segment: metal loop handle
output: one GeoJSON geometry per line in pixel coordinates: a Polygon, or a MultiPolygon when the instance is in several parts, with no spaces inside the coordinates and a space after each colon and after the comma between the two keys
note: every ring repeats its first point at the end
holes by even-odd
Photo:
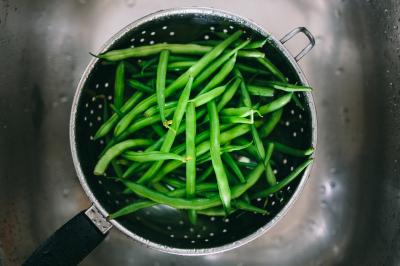
{"type": "Polygon", "coordinates": [[[309,41],[308,45],[299,52],[294,58],[296,62],[300,60],[302,58],[314,47],[315,43],[315,39],[311,32],[306,28],[304,27],[299,27],[295,28],[285,35],[280,41],[283,45],[284,44],[291,39],[296,35],[299,33],[303,33],[308,39],[309,41]]]}

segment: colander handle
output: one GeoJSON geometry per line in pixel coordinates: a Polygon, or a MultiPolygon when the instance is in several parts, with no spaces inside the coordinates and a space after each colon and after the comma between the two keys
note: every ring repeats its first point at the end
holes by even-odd
{"type": "Polygon", "coordinates": [[[102,242],[111,226],[102,216],[96,218],[96,214],[92,206],[91,208],[78,214],[66,223],[40,245],[24,263],[25,266],[41,265],[76,265],[81,261],[96,247],[102,242]],[[103,223],[98,219],[104,219],[103,223]]]}
{"type": "Polygon", "coordinates": [[[306,28],[304,27],[299,27],[295,28],[285,35],[280,41],[283,45],[284,44],[291,39],[296,35],[299,33],[302,33],[308,38],[309,42],[306,47],[303,48],[294,58],[296,62],[298,61],[311,51],[311,50],[315,45],[315,39],[311,32],[306,28]]]}

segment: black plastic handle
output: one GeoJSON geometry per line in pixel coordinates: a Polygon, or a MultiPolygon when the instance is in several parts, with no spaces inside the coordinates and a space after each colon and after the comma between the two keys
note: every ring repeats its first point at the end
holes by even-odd
{"type": "Polygon", "coordinates": [[[76,265],[88,255],[94,248],[99,245],[108,233],[103,234],[90,219],[86,215],[84,211],[74,217],[65,224],[37,248],[29,258],[22,264],[26,266],[59,265],[76,265]]]}

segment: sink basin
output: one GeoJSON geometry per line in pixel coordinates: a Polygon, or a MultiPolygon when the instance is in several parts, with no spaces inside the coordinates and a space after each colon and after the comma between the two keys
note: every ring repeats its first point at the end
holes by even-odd
{"type": "MultiPolygon", "coordinates": [[[[112,230],[103,243],[83,261],[83,265],[204,265],[398,265],[400,258],[400,166],[400,121],[399,58],[400,54],[398,20],[400,11],[396,1],[332,1],[290,0],[274,1],[256,0],[248,1],[232,0],[227,6],[226,1],[139,0],[103,1],[84,0],[74,1],[4,1],[0,4],[0,265],[20,265],[38,244],[76,213],[89,207],[90,203],[77,179],[70,154],[68,130],[71,104],[76,85],[90,58],[89,51],[96,52],[107,39],[125,25],[149,13],[162,9],[183,6],[208,6],[226,10],[249,18],[265,28],[279,38],[296,26],[306,26],[316,37],[317,43],[313,50],[299,62],[313,89],[318,117],[318,143],[315,163],[308,183],[300,198],[279,224],[263,236],[249,244],[231,251],[211,256],[189,257],[166,254],[148,248],[126,237],[116,230],[112,230]]],[[[306,40],[299,37],[286,44],[294,54],[306,44],[306,40]]]]}

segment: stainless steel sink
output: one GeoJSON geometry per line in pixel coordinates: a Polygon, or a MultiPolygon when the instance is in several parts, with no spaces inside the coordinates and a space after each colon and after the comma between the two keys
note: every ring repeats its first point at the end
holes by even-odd
{"type": "MultiPolygon", "coordinates": [[[[212,1],[154,0],[98,1],[90,0],[68,1],[45,1],[1,0],[0,6],[0,265],[19,265],[37,245],[77,212],[91,205],[76,178],[69,148],[68,127],[71,102],[79,78],[90,58],[88,52],[97,50],[114,33],[137,18],[160,9],[183,6],[209,6],[227,10],[252,19],[279,38],[296,26],[306,26],[317,36],[317,46],[300,63],[313,87],[318,116],[318,149],[311,177],[302,195],[295,205],[276,227],[257,240],[238,249],[217,255],[200,257],[186,257],[166,254],[146,248],[113,230],[105,242],[83,261],[82,265],[335,265],[400,265],[400,259],[400,140],[400,68],[400,54],[399,29],[400,7],[398,1],[290,0],[273,1],[257,0],[212,1]]],[[[307,42],[299,37],[288,44],[293,54],[307,42]]]]}

